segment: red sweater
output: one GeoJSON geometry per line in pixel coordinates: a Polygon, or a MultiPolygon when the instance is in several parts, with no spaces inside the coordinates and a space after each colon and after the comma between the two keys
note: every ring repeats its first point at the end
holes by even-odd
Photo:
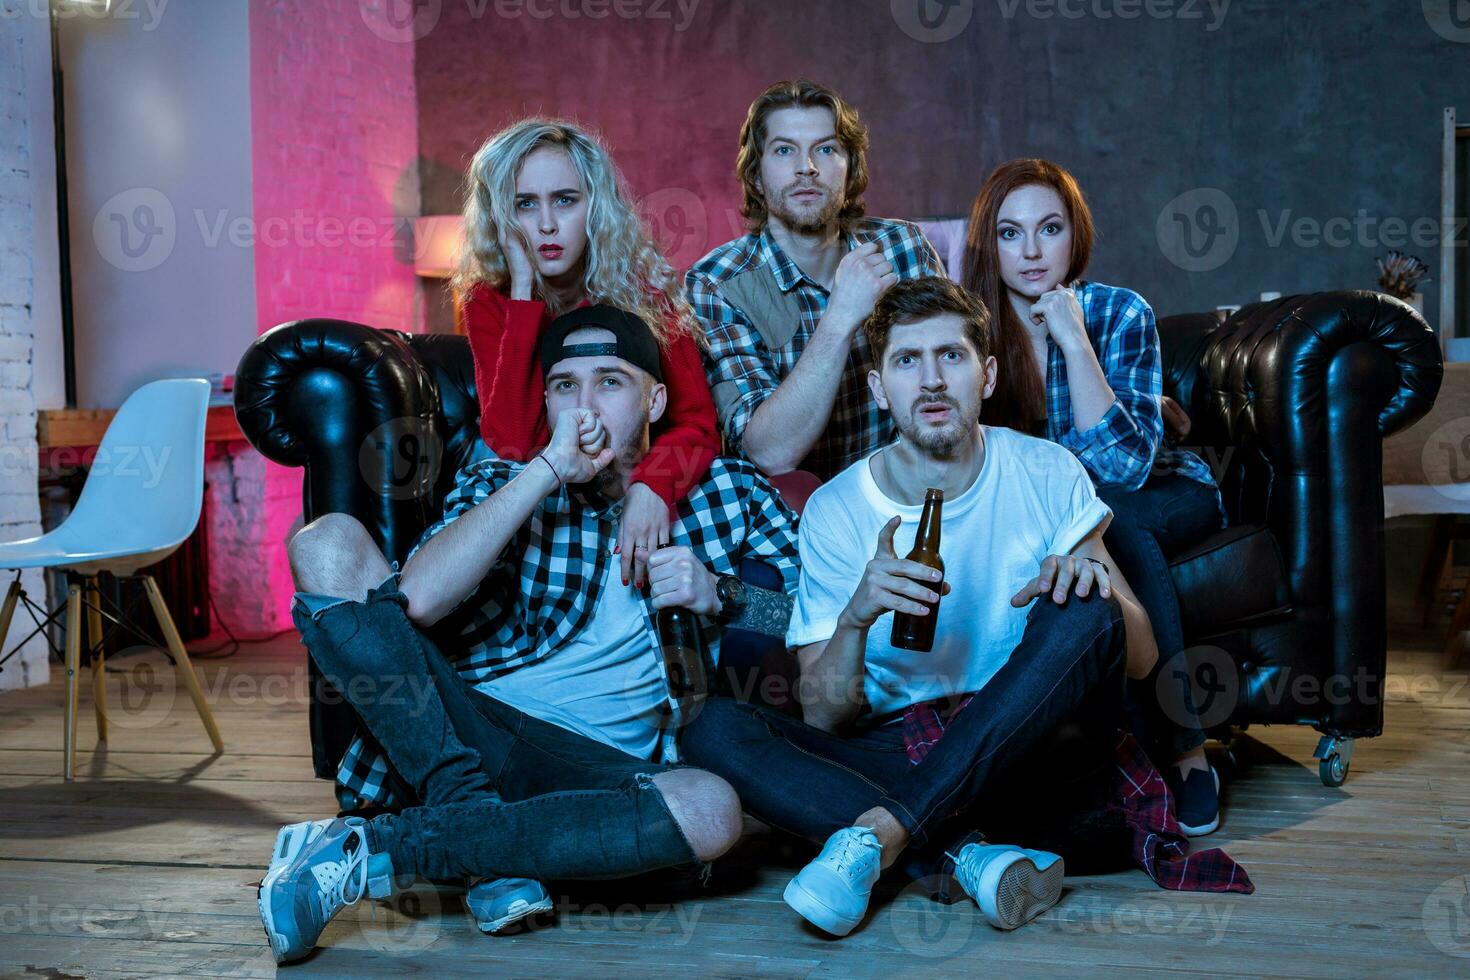
{"type": "MultiPolygon", "coordinates": [[[[523,462],[549,442],[550,433],[545,410],[545,390],[537,349],[540,332],[552,319],[542,302],[513,300],[482,282],[472,289],[462,306],[463,323],[470,343],[481,410],[481,435],[488,446],[500,457],[523,462]]],[[[684,333],[660,354],[668,398],[665,414],[654,427],[650,452],[635,469],[630,482],[643,482],[672,508],[704,477],[720,446],[714,403],[696,342],[684,333]]]]}

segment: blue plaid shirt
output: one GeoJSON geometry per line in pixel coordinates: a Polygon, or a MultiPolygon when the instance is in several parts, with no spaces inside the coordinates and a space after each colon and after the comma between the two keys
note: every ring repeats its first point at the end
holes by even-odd
{"type": "MultiPolygon", "coordinates": [[[[751,416],[795,368],[828,305],[830,291],[806,276],[768,233],[752,233],[717,248],[694,265],[685,277],[689,298],[708,335],[705,364],[728,447],[738,452],[751,416]],[[733,296],[735,279],[749,280],[752,275],[763,278],[750,293],[760,297],[766,284],[773,284],[781,298],[765,293],[791,311],[796,322],[764,323],[761,311],[749,309],[733,296]]],[[[888,412],[878,407],[869,390],[866,376],[875,363],[865,336],[860,330],[855,336],[825,432],[800,466],[826,480],[898,437],[888,412]]],[[[876,240],[900,281],[945,273],[939,257],[918,226],[910,222],[870,218],[859,221],[846,238],[848,250],[876,240]]]]}
{"type": "MultiPolygon", "coordinates": [[[[596,607],[607,564],[619,560],[613,554],[622,502],[610,502],[578,486],[567,486],[545,498],[510,541],[480,585],[433,631],[466,683],[478,685],[550,656],[587,625],[596,607]]],[[[783,591],[794,596],[800,575],[795,516],[752,463],[717,456],[704,480],[680,502],[670,533],[673,546],[686,546],[713,573],[738,575],[744,557],[761,558],[782,576],[783,591]]],[[[387,759],[378,747],[358,733],[337,766],[338,799],[349,809],[371,803],[388,806],[403,802],[387,759]]],[[[424,532],[409,557],[443,529],[511,481],[528,464],[492,458],[468,464],[457,475],[455,488],[445,497],[443,518],[424,532]]],[[[682,721],[676,701],[669,700],[670,714],[660,747],[664,762],[677,759],[675,737],[682,721]]],[[[702,619],[710,654],[717,660],[721,629],[702,619]]],[[[659,647],[654,612],[644,599],[645,626],[655,651],[659,647]]]]}
{"type": "Polygon", "coordinates": [[[1128,289],[1081,281],[1072,287],[1083,311],[1085,326],[1094,351],[1116,400],[1097,424],[1083,431],[1074,427],[1065,359],[1059,346],[1048,336],[1046,438],[1062,445],[1075,454],[1099,487],[1120,486],[1133,490],[1140,488],[1152,473],[1174,473],[1214,487],[1215,480],[1206,462],[1193,452],[1166,445],[1160,403],[1162,388],[1160,346],[1154,313],[1143,297],[1128,289]]]}

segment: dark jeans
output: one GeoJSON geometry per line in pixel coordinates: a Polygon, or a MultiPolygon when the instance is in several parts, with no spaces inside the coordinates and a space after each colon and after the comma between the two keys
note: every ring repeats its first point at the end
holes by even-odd
{"type": "Polygon", "coordinates": [[[1150,619],[1159,652],[1159,665],[1145,684],[1132,685],[1140,736],[1159,762],[1166,764],[1204,743],[1189,685],[1190,672],[1182,657],[1185,645],[1181,616],[1168,561],[1194,545],[1221,526],[1214,488],[1176,474],[1155,474],[1136,492],[1117,487],[1100,488],[1099,495],[1115,514],[1103,541],[1150,619]],[[1162,685],[1156,681],[1161,672],[1167,679],[1162,685]]]}
{"type": "MultiPolygon", "coordinates": [[[[1049,743],[1060,727],[1085,715],[1092,722],[1105,715],[1108,732],[1116,728],[1126,658],[1124,626],[1118,602],[1094,596],[1084,600],[1072,597],[1063,607],[1042,599],[1030,609],[1023,638],[1006,664],[954,719],[921,764],[909,763],[900,723],[845,736],[829,734],[776,711],[727,699],[712,699],[682,734],[686,759],[723,777],[735,787],[746,810],[775,827],[819,843],[874,806],[884,806],[910,833],[914,847],[905,857],[906,870],[916,878],[939,868],[944,851],[956,847],[958,834],[989,813],[998,824],[1007,812],[1027,808],[1029,801],[1006,792],[1016,763],[1049,743]]],[[[1050,770],[1045,779],[1065,779],[1065,770],[1050,770]]]]}
{"type": "Polygon", "coordinates": [[[309,652],[325,676],[352,703],[362,721],[422,805],[369,821],[370,848],[390,854],[395,873],[445,879],[470,875],[550,878],[614,878],[694,862],[696,857],[651,778],[670,767],[649,763],[511,708],[464,683],[448,660],[406,616],[407,601],[393,577],[369,593],[365,602],[338,601],[310,614],[298,603],[292,608],[295,621],[309,652]]]}

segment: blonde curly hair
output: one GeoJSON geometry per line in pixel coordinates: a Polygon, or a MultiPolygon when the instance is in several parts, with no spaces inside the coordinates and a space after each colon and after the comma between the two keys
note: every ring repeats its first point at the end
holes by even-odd
{"type": "MultiPolygon", "coordinates": [[[[703,331],[693,330],[693,313],[684,294],[682,280],[661,253],[630,198],[622,178],[606,150],[592,134],[571,122],[534,116],[520,121],[489,137],[475,153],[465,180],[463,217],[465,245],[452,285],[462,297],[480,282],[505,292],[510,286],[510,274],[501,242],[502,231],[522,237],[522,246],[531,253],[514,213],[516,179],[527,156],[547,145],[565,151],[579,175],[588,197],[586,261],[583,288],[590,302],[608,304],[640,315],[663,348],[680,334],[701,338],[703,331]]],[[[565,313],[533,263],[533,295],[544,300],[553,316],[565,313]]]]}

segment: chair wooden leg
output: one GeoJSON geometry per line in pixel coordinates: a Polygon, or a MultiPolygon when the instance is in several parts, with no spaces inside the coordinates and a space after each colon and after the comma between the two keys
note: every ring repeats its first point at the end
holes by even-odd
{"type": "Polygon", "coordinates": [[[11,582],[4,601],[3,608],[0,608],[0,654],[4,654],[4,648],[21,588],[18,577],[11,582]]]}
{"type": "Polygon", "coordinates": [[[66,618],[65,678],[64,757],[64,778],[67,782],[74,780],[75,764],[77,700],[78,696],[77,673],[79,669],[82,625],[82,587],[79,581],[73,579],[69,582],[66,618]]]}
{"type": "Polygon", "coordinates": [[[86,583],[86,596],[88,604],[88,634],[92,652],[91,666],[94,707],[99,741],[107,741],[107,708],[103,618],[100,611],[101,595],[97,576],[88,576],[86,583]]]}
{"type": "Polygon", "coordinates": [[[151,575],[142,575],[141,578],[158,622],[175,663],[176,674],[189,692],[206,730],[217,752],[223,751],[224,745],[210,709],[169,610],[155,581],[151,575]]]}

